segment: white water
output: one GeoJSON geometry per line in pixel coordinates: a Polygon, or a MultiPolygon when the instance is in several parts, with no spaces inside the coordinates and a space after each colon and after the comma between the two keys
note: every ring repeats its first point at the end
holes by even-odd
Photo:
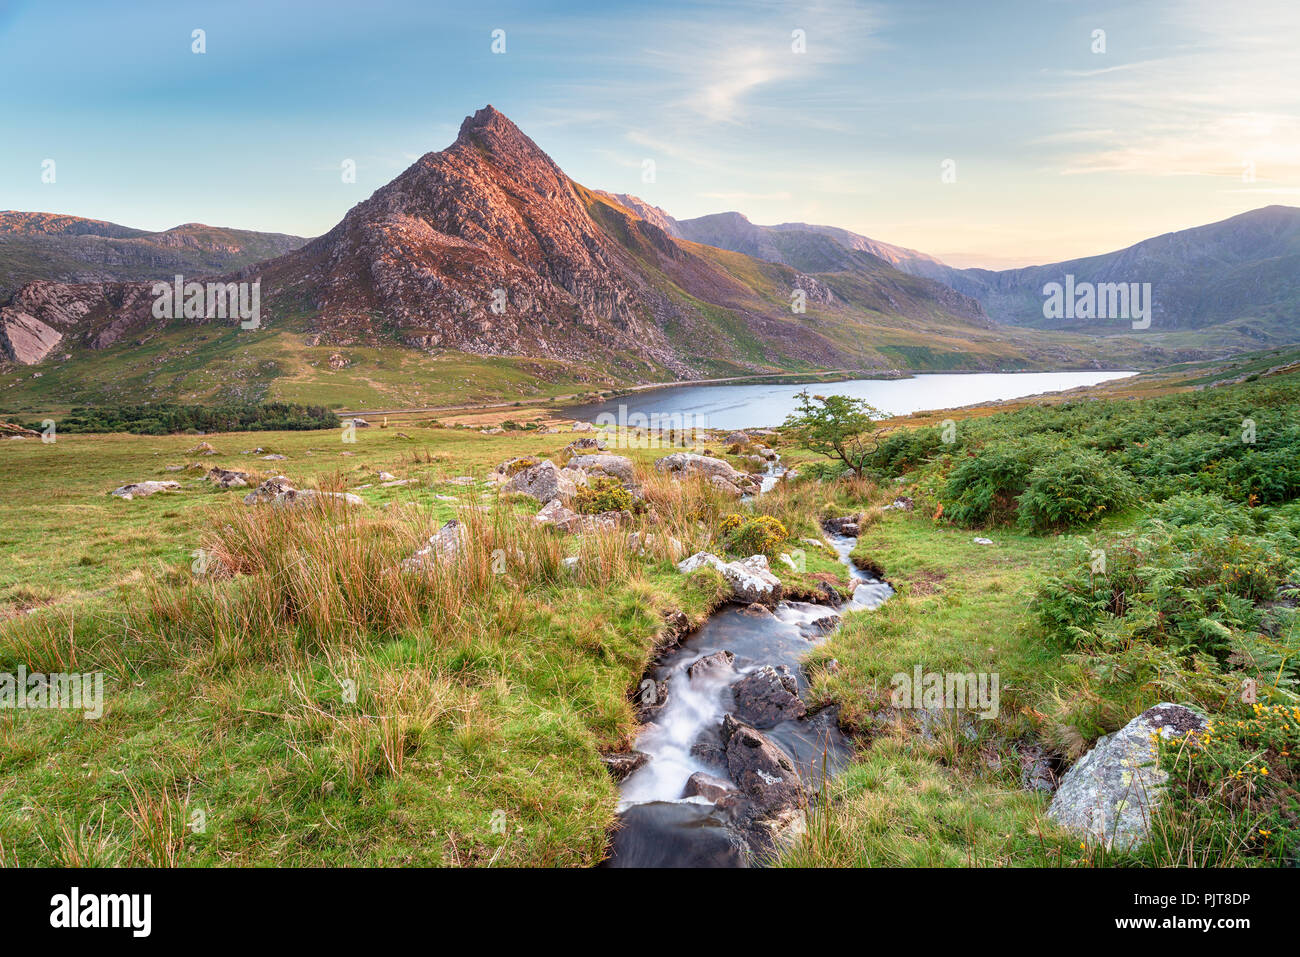
{"type": "MultiPolygon", "coordinates": [[[[770,616],[751,617],[735,606],[716,613],[705,626],[665,659],[655,678],[667,681],[666,704],[638,736],[635,747],[651,759],[622,783],[619,812],[638,804],[657,802],[710,804],[704,797],[682,797],[689,776],[699,771],[727,781],[727,772],[691,753],[693,746],[718,728],[732,705],[731,686],[745,675],[766,664],[785,664],[797,671],[800,659],[825,635],[807,630],[809,623],[832,614],[843,614],[878,608],[893,592],[888,584],[865,576],[847,559],[856,539],[831,535],[830,542],[850,570],[850,579],[855,585],[853,597],[837,608],[803,602],[781,602],[770,616]],[[719,650],[728,650],[737,656],[732,664],[700,669],[693,678],[686,670],[700,658],[719,650]]],[[[797,751],[801,733],[795,721],[765,732],[789,751],[797,751]]]]}

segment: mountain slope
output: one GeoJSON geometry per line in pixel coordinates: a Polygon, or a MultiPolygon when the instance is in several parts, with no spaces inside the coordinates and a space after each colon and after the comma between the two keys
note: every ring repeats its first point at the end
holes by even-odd
{"type": "Polygon", "coordinates": [[[1300,340],[1300,208],[1275,205],[1244,213],[1216,223],[1161,235],[1115,252],[1053,264],[998,271],[971,269],[949,271],[943,278],[956,288],[979,299],[996,321],[1039,328],[1060,328],[1099,333],[1115,332],[1114,320],[1079,320],[1068,322],[1043,318],[1043,286],[1072,274],[1077,282],[1152,283],[1153,331],[1199,331],[1237,320],[1240,333],[1247,336],[1252,325],[1264,339],[1279,336],[1288,341],[1300,340]]]}
{"type": "Polygon", "coordinates": [[[1152,337],[1169,336],[1166,343],[1176,348],[1197,347],[1219,352],[1262,344],[1300,341],[1300,207],[1269,206],[1208,225],[1165,234],[1115,252],[1065,262],[1007,270],[957,269],[925,254],[875,240],[835,227],[796,223],[760,226],[733,211],[680,221],[632,196],[623,198],[631,206],[648,206],[649,214],[667,219],[677,236],[809,271],[851,271],[866,268],[865,254],[910,275],[933,280],[977,301],[990,319],[1001,324],[1090,335],[1112,336],[1128,329],[1113,319],[1069,320],[1044,318],[1044,284],[1064,283],[1067,273],[1079,283],[1152,283],[1152,337]]]}
{"type": "Polygon", "coordinates": [[[11,211],[0,211],[0,302],[27,283],[38,279],[70,283],[155,279],[178,273],[185,275],[207,275],[245,266],[295,249],[307,242],[303,237],[208,226],[194,222],[156,233],[106,222],[58,214],[11,211]]]}

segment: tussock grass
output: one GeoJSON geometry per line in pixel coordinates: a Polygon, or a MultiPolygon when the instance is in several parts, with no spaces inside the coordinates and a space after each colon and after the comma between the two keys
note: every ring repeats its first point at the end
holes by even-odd
{"type": "MultiPolygon", "coordinates": [[[[389,509],[350,507],[327,498],[297,507],[218,505],[209,512],[200,544],[221,574],[154,573],[130,592],[100,605],[59,608],[8,623],[0,632],[0,669],[105,671],[105,716],[96,723],[65,712],[0,713],[0,846],[3,863],[214,864],[592,864],[602,858],[617,791],[597,752],[626,745],[636,729],[628,698],[652,656],[665,611],[680,608],[696,620],[717,601],[716,591],[673,570],[668,536],[703,536],[697,523],[672,516],[572,538],[538,525],[503,499],[484,508],[466,503],[452,512],[465,531],[458,554],[414,569],[402,565],[449,516],[417,491],[389,509]],[[644,555],[629,549],[629,531],[655,534],[644,555]],[[207,816],[204,831],[191,828],[196,810],[207,816]]],[[[340,474],[324,471],[317,486],[339,488],[340,474]]],[[[682,496],[680,515],[701,510],[682,496]]]]}

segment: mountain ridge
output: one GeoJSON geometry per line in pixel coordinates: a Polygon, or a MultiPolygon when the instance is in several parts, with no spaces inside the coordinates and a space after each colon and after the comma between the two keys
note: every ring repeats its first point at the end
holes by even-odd
{"type": "Polygon", "coordinates": [[[633,383],[837,368],[886,371],[902,368],[975,369],[1130,366],[1158,361],[1158,352],[1136,342],[1084,349],[1078,341],[996,328],[975,300],[932,279],[903,272],[867,249],[845,249],[820,230],[778,231],[779,240],[800,254],[780,264],[675,236],[611,195],[575,183],[531,138],[490,105],[465,118],[452,145],[426,154],[352,208],[325,234],[271,258],[191,279],[259,284],[261,309],[256,329],[246,332],[216,317],[162,318],[152,316],[154,282],[174,279],[170,269],[145,281],[28,282],[0,306],[0,356],[12,371],[0,375],[6,390],[22,385],[12,368],[42,364],[38,377],[59,370],[40,390],[91,399],[127,386],[97,387],[99,355],[111,351],[121,383],[136,382],[135,392],[163,397],[207,349],[228,380],[202,385],[216,395],[272,390],[287,369],[314,382],[353,361],[327,351],[347,348],[378,351],[401,346],[431,358],[474,356],[477,363],[507,359],[521,367],[558,362],[555,378],[633,383]],[[216,341],[179,330],[225,323],[216,341]]]}

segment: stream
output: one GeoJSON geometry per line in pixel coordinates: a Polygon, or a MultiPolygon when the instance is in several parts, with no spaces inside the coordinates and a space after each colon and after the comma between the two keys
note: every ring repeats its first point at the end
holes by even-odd
{"type": "MultiPolygon", "coordinates": [[[[854,594],[837,608],[799,601],[781,601],[770,613],[757,614],[736,603],[726,604],[680,645],[661,657],[648,676],[667,685],[664,705],[640,733],[634,747],[650,758],[622,782],[618,829],[614,832],[608,867],[744,867],[753,859],[744,835],[730,810],[703,796],[683,797],[690,776],[700,771],[735,788],[721,754],[723,716],[734,711],[733,684],[764,666],[787,666],[796,678],[801,697],[808,686],[799,661],[836,626],[817,620],[878,607],[893,593],[889,585],[856,568],[848,557],[857,539],[828,533],[827,537],[849,570],[854,594]],[[689,667],[703,657],[726,651],[735,657],[688,674],[689,667]]],[[[816,715],[781,722],[761,731],[794,762],[806,794],[816,792],[823,777],[844,767],[853,745],[837,728],[835,708],[828,708],[816,715]]]]}

